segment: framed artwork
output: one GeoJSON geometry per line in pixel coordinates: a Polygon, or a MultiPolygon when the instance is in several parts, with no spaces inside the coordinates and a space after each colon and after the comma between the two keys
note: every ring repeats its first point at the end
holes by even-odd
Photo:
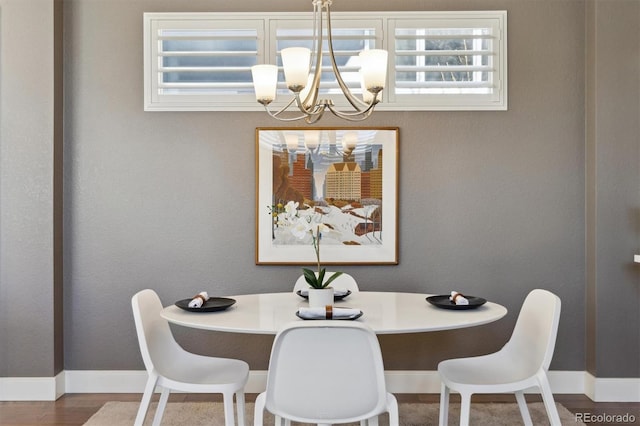
{"type": "Polygon", "coordinates": [[[398,264],[398,182],[399,128],[379,127],[375,128],[256,128],[256,264],[310,265],[317,261],[310,232],[299,232],[302,227],[322,225],[320,245],[320,260],[322,264],[398,264]]]}

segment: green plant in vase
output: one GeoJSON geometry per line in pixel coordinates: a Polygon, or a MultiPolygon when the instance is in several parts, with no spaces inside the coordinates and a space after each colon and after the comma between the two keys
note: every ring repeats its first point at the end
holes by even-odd
{"type": "Polygon", "coordinates": [[[300,240],[306,239],[310,234],[312,243],[316,256],[317,268],[317,272],[307,268],[302,268],[303,273],[306,281],[312,288],[319,289],[327,288],[331,282],[341,275],[343,272],[335,272],[325,281],[326,270],[321,266],[320,255],[320,244],[322,237],[322,233],[332,229],[329,225],[320,222],[320,217],[318,214],[304,215],[300,215],[297,208],[299,204],[289,201],[285,207],[285,212],[283,220],[291,224],[291,233],[300,240]]]}
{"type": "Polygon", "coordinates": [[[312,244],[316,253],[317,267],[317,273],[307,268],[302,268],[303,273],[306,281],[312,288],[320,289],[328,287],[330,283],[342,274],[342,272],[336,272],[324,282],[324,278],[326,273],[326,269],[321,267],[320,256],[320,243],[322,236],[322,231],[328,227],[324,224],[317,224],[315,227],[315,233],[313,228],[310,229],[312,240],[312,244]]]}

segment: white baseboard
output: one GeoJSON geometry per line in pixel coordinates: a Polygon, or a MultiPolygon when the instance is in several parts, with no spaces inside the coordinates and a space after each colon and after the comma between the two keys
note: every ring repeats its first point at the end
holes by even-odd
{"type": "Polygon", "coordinates": [[[585,376],[586,372],[582,371],[549,371],[547,375],[549,380],[552,392],[556,394],[585,394],[585,376]]]}
{"type": "Polygon", "coordinates": [[[0,378],[0,401],[54,401],[65,393],[65,372],[61,372],[56,377],[18,377],[0,378]]]}
{"type": "Polygon", "coordinates": [[[640,402],[640,379],[636,378],[597,378],[585,371],[585,390],[584,394],[594,401],[599,402],[640,402]]]}
{"type": "Polygon", "coordinates": [[[385,371],[385,377],[388,391],[392,393],[439,393],[441,384],[437,371],[419,371],[397,370],[385,371]]]}
{"type": "Polygon", "coordinates": [[[66,370],[66,393],[143,393],[148,375],[145,370],[113,370],[109,371],[103,370],[66,370]]]}
{"type": "MultiPolygon", "coordinates": [[[[0,401],[39,400],[54,400],[66,393],[142,393],[147,377],[146,371],[140,370],[96,371],[92,370],[69,370],[51,378],[0,378],[0,401]]],[[[640,378],[597,378],[584,371],[549,371],[549,379],[553,393],[560,394],[584,394],[596,402],[640,402],[640,378]]],[[[388,390],[393,393],[440,393],[440,381],[436,371],[394,371],[386,372],[388,390]]],[[[258,393],[265,389],[267,372],[263,370],[251,371],[246,389],[246,393],[258,393]]]]}

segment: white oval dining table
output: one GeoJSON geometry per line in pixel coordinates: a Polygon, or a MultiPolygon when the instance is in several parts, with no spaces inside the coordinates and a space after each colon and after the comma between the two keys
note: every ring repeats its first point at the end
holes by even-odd
{"type": "MultiPolygon", "coordinates": [[[[454,310],[439,308],[425,301],[430,294],[395,292],[380,292],[361,291],[353,293],[341,300],[334,302],[334,308],[347,307],[361,310],[364,314],[356,320],[365,323],[378,334],[395,334],[425,332],[456,329],[482,325],[498,320],[506,315],[507,310],[504,306],[490,301],[474,309],[462,310],[454,310]]],[[[190,312],[173,305],[165,307],[160,315],[171,323],[187,327],[216,331],[257,334],[276,334],[284,325],[294,321],[305,321],[295,316],[299,308],[308,306],[307,300],[292,292],[252,294],[229,296],[237,302],[225,310],[212,312],[190,312]]]]}

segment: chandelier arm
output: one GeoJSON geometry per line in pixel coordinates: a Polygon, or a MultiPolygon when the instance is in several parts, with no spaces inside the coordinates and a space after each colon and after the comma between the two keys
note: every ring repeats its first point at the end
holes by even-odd
{"type": "MultiPolygon", "coordinates": [[[[291,98],[291,99],[286,105],[281,108],[276,112],[272,114],[269,115],[276,116],[287,110],[296,100],[296,98],[295,96],[291,98]]],[[[304,112],[306,115],[307,111],[306,111],[301,111],[304,112]]],[[[267,105],[264,106],[267,107],[267,105]]],[[[269,112],[268,108],[267,109],[269,112]]],[[[301,118],[304,116],[300,117],[301,118]]]]}
{"type": "MultiPolygon", "coordinates": [[[[316,40],[317,40],[318,26],[318,18],[319,14],[318,3],[317,1],[312,1],[313,7],[314,5],[313,18],[313,23],[312,42],[316,40]]],[[[313,66],[313,56],[315,55],[310,55],[309,62],[309,69],[311,70],[313,66]]]]}
{"type": "Polygon", "coordinates": [[[286,110],[292,104],[295,99],[292,99],[289,103],[279,110],[274,113],[269,109],[267,104],[263,104],[266,111],[271,117],[281,121],[285,121],[287,122],[300,120],[306,118],[310,114],[306,114],[296,117],[286,118],[278,116],[286,110]]]}
{"type": "Polygon", "coordinates": [[[330,11],[330,7],[328,4],[326,8],[327,14],[328,45],[329,48],[331,64],[337,81],[340,88],[344,95],[352,106],[358,111],[362,111],[361,107],[366,107],[368,104],[365,102],[352,95],[352,93],[344,82],[336,64],[335,60],[335,56],[333,48],[332,33],[330,11]]]}
{"type": "Polygon", "coordinates": [[[287,105],[287,109],[295,99],[297,107],[305,114],[308,115],[313,115],[317,113],[317,110],[322,106],[314,102],[314,104],[310,104],[307,108],[300,97],[299,92],[294,94],[295,95],[294,99],[287,105]]]}
{"type": "MultiPolygon", "coordinates": [[[[295,102],[299,109],[304,115],[300,116],[299,119],[306,117],[308,115],[312,115],[316,114],[319,107],[318,105],[315,105],[315,108],[305,108],[301,105],[298,92],[295,94],[288,103],[275,113],[269,113],[273,116],[277,116],[282,113],[288,110],[289,107],[295,102]]],[[[267,109],[269,112],[268,108],[267,109]]]]}
{"type": "Polygon", "coordinates": [[[366,115],[366,117],[370,116],[373,111],[375,107],[379,102],[377,98],[377,93],[376,93],[370,104],[366,104],[368,105],[366,109],[353,112],[346,112],[340,111],[333,107],[333,105],[327,105],[331,112],[337,116],[342,118],[353,117],[357,117],[362,115],[366,115]]]}
{"type": "Polygon", "coordinates": [[[370,116],[373,111],[373,103],[372,106],[363,111],[350,113],[342,112],[336,109],[329,105],[328,107],[331,112],[338,117],[350,121],[362,121],[366,119],[370,116]]]}
{"type": "Polygon", "coordinates": [[[323,42],[322,17],[322,5],[319,5],[318,2],[314,2],[314,27],[313,32],[316,43],[315,51],[314,52],[316,57],[315,62],[314,77],[311,84],[311,88],[304,100],[303,105],[316,105],[319,93],[319,87],[322,70],[322,46],[323,42]]]}
{"type": "Polygon", "coordinates": [[[270,116],[281,121],[289,122],[304,119],[309,123],[315,123],[321,118],[327,105],[321,104],[316,105],[312,108],[307,109],[302,106],[300,102],[299,94],[297,93],[288,103],[279,110],[275,112],[271,111],[266,104],[264,105],[265,109],[270,116]],[[295,101],[304,115],[294,117],[280,117],[280,114],[284,113],[295,101]]]}
{"type": "MultiPolygon", "coordinates": [[[[325,107],[324,107],[320,109],[319,109],[316,114],[305,117],[305,122],[308,124],[313,124],[319,121],[322,117],[325,111],[325,107]]],[[[319,147],[318,145],[318,149],[319,151],[319,147]]]]}
{"type": "Polygon", "coordinates": [[[304,115],[298,117],[294,117],[288,118],[280,117],[279,114],[283,111],[279,111],[275,113],[272,113],[265,105],[265,109],[269,116],[280,121],[287,122],[297,121],[303,119],[304,119],[308,116],[304,115]]]}

